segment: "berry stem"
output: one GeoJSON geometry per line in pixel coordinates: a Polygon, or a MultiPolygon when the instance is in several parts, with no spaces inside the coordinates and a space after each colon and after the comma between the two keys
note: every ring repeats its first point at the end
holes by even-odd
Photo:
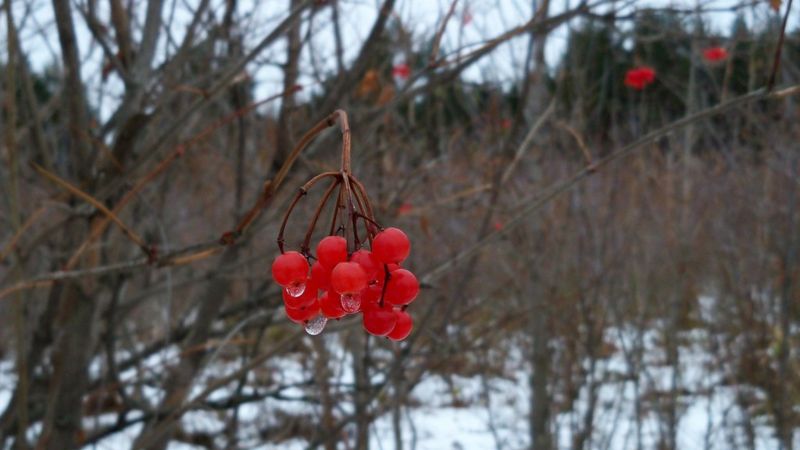
{"type": "Polygon", "coordinates": [[[349,173],[349,153],[350,137],[349,126],[347,120],[346,113],[341,110],[337,110],[319,122],[312,128],[304,134],[292,150],[274,178],[265,182],[262,188],[262,193],[256,202],[239,223],[232,234],[234,236],[240,236],[249,226],[266,206],[272,198],[275,192],[284,181],[289,171],[300,154],[313,140],[319,134],[326,129],[333,126],[338,118],[344,135],[346,135],[347,169],[349,173]]]}
{"type": "MultiPolygon", "coordinates": [[[[303,186],[299,188],[298,192],[284,215],[277,239],[277,244],[282,255],[284,252],[284,245],[285,241],[284,237],[285,229],[291,214],[301,198],[305,196],[312,187],[319,181],[328,177],[338,177],[338,172],[325,172],[315,176],[305,183],[303,186]]],[[[334,181],[335,184],[338,184],[338,181],[334,181]]],[[[303,252],[308,256],[307,252],[303,252]]]]}
{"type": "Polygon", "coordinates": [[[342,137],[342,151],[341,170],[342,174],[349,175],[351,171],[351,133],[347,115],[345,111],[339,109],[333,112],[334,115],[338,115],[342,137]]]}
{"type": "Polygon", "coordinates": [[[382,287],[381,295],[379,301],[379,305],[382,309],[383,308],[384,304],[384,298],[391,275],[387,264],[383,264],[385,273],[384,283],[382,287]]]}
{"type": "Polygon", "coordinates": [[[316,209],[308,228],[301,249],[305,252],[309,252],[310,248],[310,242],[315,228],[322,211],[336,187],[341,183],[341,179],[337,177],[326,190],[319,204],[316,209]]]}
{"type": "Polygon", "coordinates": [[[337,199],[335,207],[333,212],[330,229],[328,235],[334,235],[337,229],[336,227],[339,213],[339,209],[343,208],[342,202],[342,198],[343,184],[340,184],[338,193],[337,194],[337,199]]]}
{"type": "MultiPolygon", "coordinates": [[[[357,198],[362,213],[365,213],[367,219],[373,224],[377,226],[378,230],[383,229],[375,220],[373,209],[365,190],[364,186],[354,177],[350,176],[351,181],[355,187],[356,198],[357,198]]],[[[367,225],[368,234],[371,242],[372,237],[376,234],[376,230],[373,230],[367,225]]]]}

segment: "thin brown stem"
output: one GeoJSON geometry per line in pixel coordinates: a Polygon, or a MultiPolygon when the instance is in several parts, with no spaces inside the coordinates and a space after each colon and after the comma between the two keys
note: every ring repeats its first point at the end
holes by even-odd
{"type": "MultiPolygon", "coordinates": [[[[230,232],[223,235],[223,240],[227,243],[232,243],[234,239],[244,233],[251,224],[258,216],[263,209],[269,202],[276,191],[284,181],[289,171],[300,154],[321,132],[335,124],[338,117],[346,123],[346,116],[343,111],[337,110],[319,122],[302,136],[300,140],[293,149],[275,177],[271,180],[267,180],[264,184],[261,195],[253,206],[246,214],[237,226],[234,232],[230,232]]],[[[349,130],[348,132],[348,143],[349,141],[349,130]]]]}
{"type": "Polygon", "coordinates": [[[769,79],[767,85],[767,91],[771,92],[774,87],[780,65],[782,50],[785,38],[785,31],[787,26],[788,20],[792,5],[793,0],[789,0],[787,4],[787,8],[784,16],[778,41],[775,52],[774,59],[769,79]]]}
{"type": "Polygon", "coordinates": [[[331,184],[325,192],[318,206],[308,227],[301,249],[304,253],[309,254],[310,250],[310,242],[315,228],[322,211],[327,203],[334,190],[341,182],[338,178],[331,183],[331,184]]]}

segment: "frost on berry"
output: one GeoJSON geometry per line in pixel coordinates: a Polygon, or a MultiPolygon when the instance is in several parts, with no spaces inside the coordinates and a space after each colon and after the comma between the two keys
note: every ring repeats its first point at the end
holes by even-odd
{"type": "Polygon", "coordinates": [[[362,301],[361,294],[357,293],[349,293],[341,295],[340,301],[342,309],[348,314],[357,312],[361,307],[362,301]]]}
{"type": "Polygon", "coordinates": [[[307,321],[304,327],[306,333],[310,335],[315,336],[321,333],[327,323],[327,318],[323,315],[318,315],[312,319],[307,321]]]}
{"type": "Polygon", "coordinates": [[[308,280],[303,284],[304,290],[298,295],[294,295],[290,287],[283,288],[283,300],[286,305],[291,308],[301,308],[309,305],[316,301],[318,290],[315,284],[312,280],[308,280]]]}
{"type": "Polygon", "coordinates": [[[309,271],[309,267],[308,262],[305,257],[298,252],[294,251],[288,251],[278,256],[272,264],[272,272],[273,278],[277,284],[286,287],[293,284],[304,283],[309,271]]]}
{"type": "MultiPolygon", "coordinates": [[[[416,298],[420,286],[415,276],[399,265],[409,256],[411,245],[405,233],[397,228],[384,228],[376,221],[366,188],[351,172],[350,139],[342,139],[342,161],[340,170],[323,172],[313,177],[298,190],[284,215],[277,237],[278,247],[281,253],[272,263],[272,277],[281,286],[285,313],[290,320],[301,325],[309,335],[317,335],[323,331],[328,321],[360,313],[364,329],[371,334],[401,341],[410,333],[413,322],[405,307],[416,298]],[[292,212],[313,187],[320,184],[328,184],[307,227],[304,239],[297,247],[300,251],[283,251],[290,239],[285,235],[292,212]],[[314,243],[312,239],[326,215],[331,218],[327,233],[314,243]]],[[[337,110],[313,128],[309,136],[313,137],[322,130],[339,122],[344,137],[350,130],[345,112],[337,110]]],[[[250,214],[237,229],[243,229],[255,215],[250,214]]],[[[291,153],[296,156],[303,148],[296,147],[291,153]]]]}
{"type": "Polygon", "coordinates": [[[306,282],[294,282],[285,287],[284,289],[287,294],[292,297],[300,297],[306,290],[306,282]]]}

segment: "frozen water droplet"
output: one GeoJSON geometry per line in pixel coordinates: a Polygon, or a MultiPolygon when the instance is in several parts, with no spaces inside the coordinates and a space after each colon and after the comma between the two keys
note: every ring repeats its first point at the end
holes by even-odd
{"type": "Polygon", "coordinates": [[[292,284],[286,287],[285,289],[288,295],[296,298],[302,296],[305,291],[306,287],[306,283],[302,282],[300,283],[292,284]]]}
{"type": "Polygon", "coordinates": [[[357,293],[351,294],[350,293],[341,295],[341,305],[343,310],[348,314],[357,312],[361,306],[361,295],[357,293]]]}
{"type": "Polygon", "coordinates": [[[327,318],[321,314],[306,322],[305,327],[306,333],[310,335],[315,336],[321,333],[327,323],[327,318]]]}

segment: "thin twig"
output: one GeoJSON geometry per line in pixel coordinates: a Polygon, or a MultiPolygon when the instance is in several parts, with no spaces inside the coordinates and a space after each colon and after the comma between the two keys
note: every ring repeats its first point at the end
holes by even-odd
{"type": "Polygon", "coordinates": [[[784,45],[785,33],[793,0],[788,0],[787,7],[783,20],[778,42],[775,51],[774,59],[769,79],[767,85],[767,91],[771,92],[774,86],[779,68],[781,59],[782,49],[784,45]]]}

